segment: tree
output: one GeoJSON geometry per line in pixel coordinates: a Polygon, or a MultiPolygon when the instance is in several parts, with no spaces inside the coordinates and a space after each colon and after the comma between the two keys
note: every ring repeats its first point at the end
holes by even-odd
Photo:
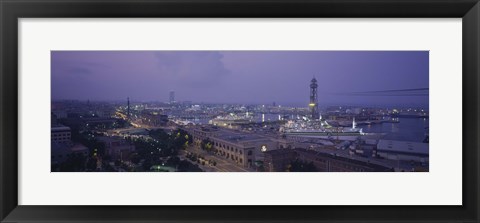
{"type": "Polygon", "coordinates": [[[317,169],[313,163],[314,162],[310,162],[308,163],[297,159],[293,161],[292,161],[288,167],[287,166],[287,171],[292,172],[316,172],[317,170],[317,169]]]}
{"type": "Polygon", "coordinates": [[[138,153],[132,153],[130,156],[130,160],[132,163],[137,165],[138,163],[139,165],[140,159],[140,155],[139,157],[138,153]]]}
{"type": "Polygon", "coordinates": [[[213,142],[208,138],[201,141],[201,149],[206,151],[210,153],[211,152],[213,152],[213,142]]]}
{"type": "Polygon", "coordinates": [[[78,154],[72,153],[74,154],[69,154],[67,159],[58,166],[58,171],[63,172],[84,172],[85,170],[86,159],[82,154],[78,154]]]}
{"type": "Polygon", "coordinates": [[[203,172],[203,170],[196,165],[193,164],[185,160],[179,162],[178,169],[179,172],[203,172]]]}
{"type": "Polygon", "coordinates": [[[166,164],[167,166],[176,167],[178,166],[180,162],[180,158],[176,157],[171,157],[167,160],[166,164]]]}
{"type": "Polygon", "coordinates": [[[192,137],[186,132],[180,129],[173,134],[174,136],[173,145],[175,149],[186,149],[192,142],[192,137]]]}
{"type": "Polygon", "coordinates": [[[87,163],[87,170],[90,171],[95,171],[97,168],[97,158],[88,158],[87,163]]]}

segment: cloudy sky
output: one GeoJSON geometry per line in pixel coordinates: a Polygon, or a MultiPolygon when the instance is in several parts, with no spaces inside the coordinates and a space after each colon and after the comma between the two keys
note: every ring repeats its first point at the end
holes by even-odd
{"type": "Polygon", "coordinates": [[[169,91],[175,91],[177,101],[268,104],[301,105],[307,104],[309,99],[309,83],[313,76],[319,81],[318,95],[320,105],[364,104],[369,105],[428,105],[428,95],[412,93],[406,96],[409,92],[373,93],[364,94],[363,92],[429,88],[429,51],[52,51],[51,56],[52,86],[52,99],[103,100],[125,100],[128,96],[134,101],[168,101],[169,91]]]}

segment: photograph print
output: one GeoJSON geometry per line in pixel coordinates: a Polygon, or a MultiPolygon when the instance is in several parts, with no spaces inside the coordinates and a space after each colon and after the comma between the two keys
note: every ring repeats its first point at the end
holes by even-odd
{"type": "Polygon", "coordinates": [[[429,51],[51,51],[51,172],[429,172],[429,51]]]}

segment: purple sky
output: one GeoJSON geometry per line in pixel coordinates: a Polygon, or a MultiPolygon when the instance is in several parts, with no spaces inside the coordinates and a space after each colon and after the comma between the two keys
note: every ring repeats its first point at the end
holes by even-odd
{"type": "Polygon", "coordinates": [[[294,105],[307,105],[309,98],[309,83],[314,75],[319,83],[318,95],[320,105],[343,104],[387,105],[417,105],[428,106],[428,96],[358,96],[348,95],[349,92],[358,92],[424,88],[429,88],[429,51],[51,51],[52,79],[52,99],[107,100],[125,100],[128,96],[134,101],[168,101],[169,91],[175,91],[177,101],[240,103],[256,103],[294,105]]]}

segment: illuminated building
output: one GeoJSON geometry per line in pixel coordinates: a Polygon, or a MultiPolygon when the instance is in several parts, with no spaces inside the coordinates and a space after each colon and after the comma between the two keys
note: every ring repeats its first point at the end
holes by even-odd
{"type": "Polygon", "coordinates": [[[264,158],[264,153],[268,151],[277,149],[281,147],[286,147],[286,145],[281,145],[283,142],[278,141],[258,135],[229,130],[220,128],[193,127],[191,128],[184,128],[188,133],[192,135],[194,144],[198,147],[200,146],[202,140],[207,139],[212,142],[215,155],[223,158],[236,165],[248,168],[253,167],[256,162],[263,162],[264,158]]]}

